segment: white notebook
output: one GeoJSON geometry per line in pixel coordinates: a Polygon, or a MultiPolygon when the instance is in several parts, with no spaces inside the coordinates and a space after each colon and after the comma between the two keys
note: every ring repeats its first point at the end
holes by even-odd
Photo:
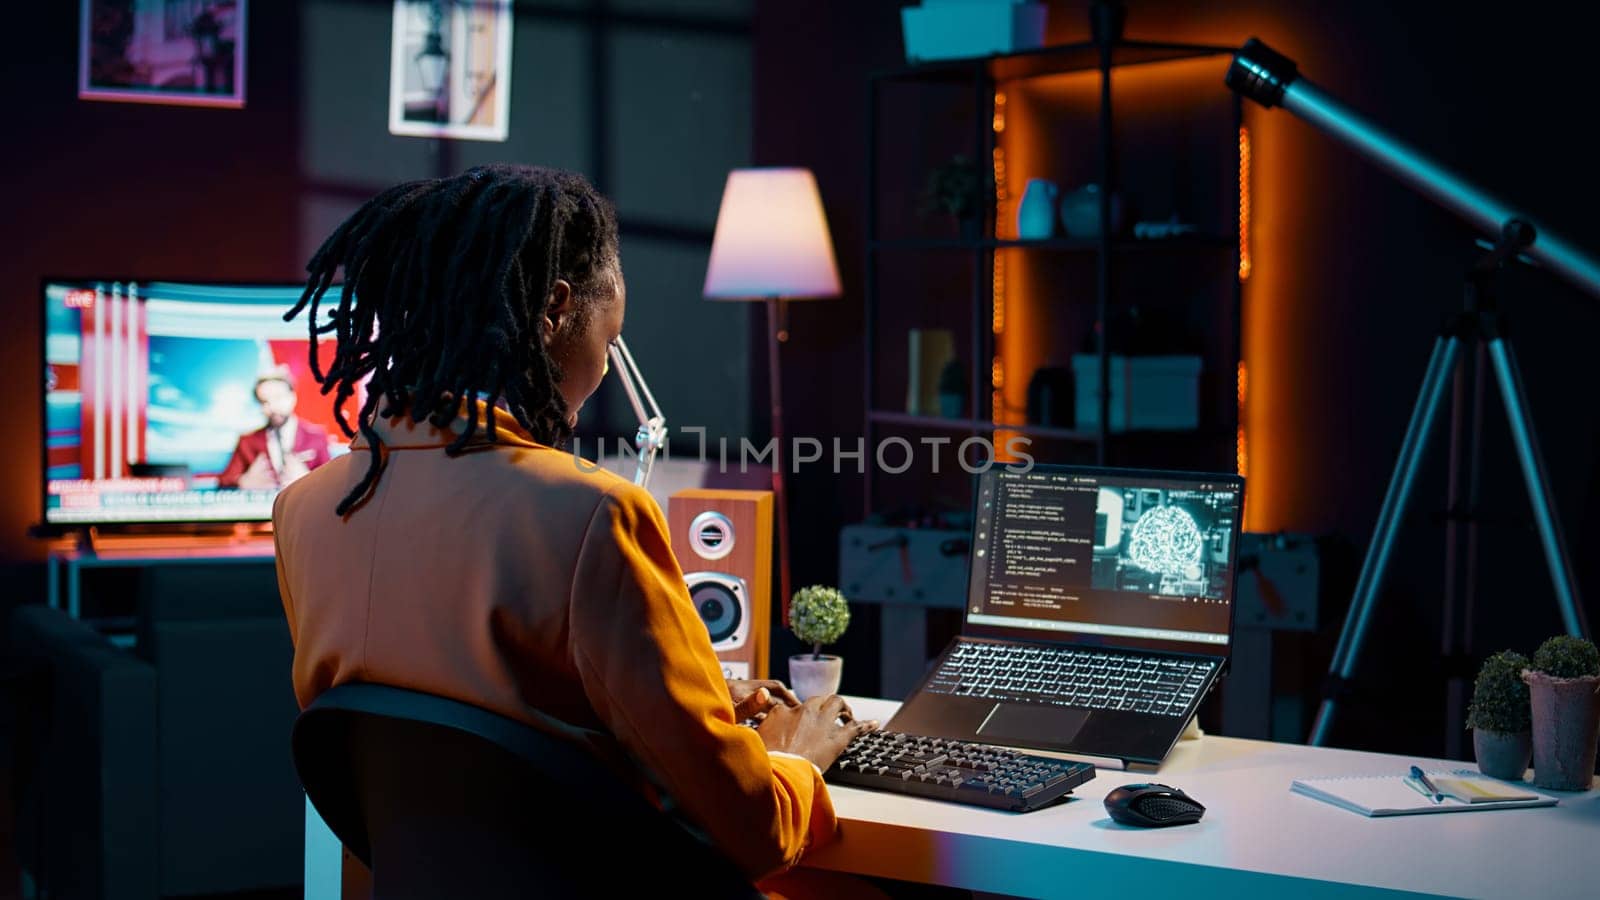
{"type": "Polygon", "coordinates": [[[1357,776],[1295,779],[1290,790],[1372,817],[1513,808],[1555,806],[1558,802],[1557,798],[1539,794],[1486,777],[1471,769],[1450,771],[1429,771],[1427,775],[1447,796],[1440,802],[1434,803],[1433,796],[1407,775],[1357,776]]]}

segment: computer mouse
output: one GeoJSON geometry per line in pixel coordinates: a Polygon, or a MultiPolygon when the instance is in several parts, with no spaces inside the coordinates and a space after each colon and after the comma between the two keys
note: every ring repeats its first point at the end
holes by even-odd
{"type": "Polygon", "coordinates": [[[1105,797],[1104,804],[1111,818],[1118,823],[1142,827],[1161,827],[1194,823],[1199,821],[1205,810],[1204,806],[1191,798],[1181,790],[1164,784],[1146,783],[1124,785],[1113,790],[1105,797]]]}

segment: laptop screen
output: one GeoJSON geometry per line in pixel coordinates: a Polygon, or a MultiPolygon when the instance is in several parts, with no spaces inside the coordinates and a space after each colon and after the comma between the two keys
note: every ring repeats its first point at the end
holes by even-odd
{"type": "Polygon", "coordinates": [[[1229,642],[1243,479],[1236,476],[1037,466],[1026,472],[994,468],[980,475],[966,619],[970,632],[1136,649],[1157,649],[1225,656],[1229,642]]]}

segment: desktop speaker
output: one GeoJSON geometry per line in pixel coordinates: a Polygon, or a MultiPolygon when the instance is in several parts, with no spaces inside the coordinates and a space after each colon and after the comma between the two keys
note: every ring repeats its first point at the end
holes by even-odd
{"type": "Polygon", "coordinates": [[[674,551],[683,569],[691,600],[706,626],[727,678],[747,679],[767,678],[773,555],[773,495],[768,491],[693,489],[677,491],[669,497],[668,517],[674,551]]]}

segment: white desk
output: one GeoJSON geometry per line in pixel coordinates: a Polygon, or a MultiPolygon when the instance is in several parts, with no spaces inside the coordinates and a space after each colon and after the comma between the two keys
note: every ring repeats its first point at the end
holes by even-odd
{"type": "MultiPolygon", "coordinates": [[[[1419,896],[1581,898],[1600,897],[1600,791],[1564,795],[1554,808],[1368,818],[1289,791],[1296,776],[1402,774],[1411,763],[1471,767],[1461,764],[1351,751],[1208,736],[1179,744],[1157,774],[1101,770],[1065,804],[1032,813],[1016,814],[846,787],[830,788],[842,827],[835,842],[808,855],[805,865],[1029,897],[1203,898],[1286,897],[1306,898],[1419,896]],[[1200,824],[1166,829],[1137,829],[1112,823],[1102,805],[1103,796],[1122,783],[1156,781],[1179,786],[1208,808],[1200,824]]],[[[888,722],[898,703],[852,697],[855,714],[888,722]]]]}
{"type": "MultiPolygon", "coordinates": [[[[1296,776],[1400,774],[1411,764],[1464,765],[1370,753],[1208,736],[1179,744],[1156,774],[1101,770],[1066,803],[1033,813],[1017,814],[846,787],[830,788],[842,825],[838,838],[805,858],[808,866],[1027,897],[1206,899],[1215,898],[1361,898],[1439,896],[1482,898],[1592,898],[1600,894],[1600,791],[1561,795],[1558,807],[1376,818],[1371,819],[1288,791],[1296,776]],[[1200,824],[1163,829],[1136,829],[1112,823],[1101,805],[1105,795],[1120,784],[1155,780],[1183,788],[1208,808],[1200,824]]],[[[339,900],[340,846],[307,803],[306,900],[339,900]]],[[[898,703],[850,697],[856,715],[888,722],[898,703]]]]}

